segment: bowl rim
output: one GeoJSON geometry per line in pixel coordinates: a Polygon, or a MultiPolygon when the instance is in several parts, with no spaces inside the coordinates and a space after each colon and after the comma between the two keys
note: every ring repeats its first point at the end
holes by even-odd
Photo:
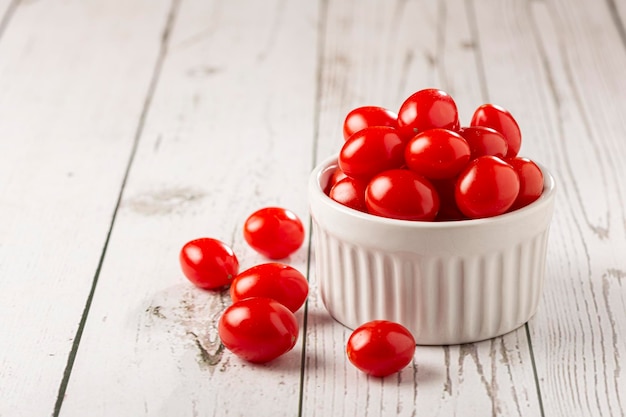
{"type": "Polygon", "coordinates": [[[545,166],[535,161],[541,170],[544,178],[544,187],[541,196],[536,200],[528,205],[513,211],[487,218],[445,221],[430,221],[408,220],[388,218],[359,211],[343,205],[331,199],[324,191],[320,182],[324,173],[338,165],[337,155],[326,158],[314,168],[310,175],[309,190],[310,199],[315,198],[325,205],[343,214],[357,218],[364,221],[397,227],[416,229],[442,229],[476,227],[487,224],[496,224],[500,222],[509,222],[518,217],[522,217],[536,211],[548,208],[554,198],[557,189],[555,179],[545,166]]]}

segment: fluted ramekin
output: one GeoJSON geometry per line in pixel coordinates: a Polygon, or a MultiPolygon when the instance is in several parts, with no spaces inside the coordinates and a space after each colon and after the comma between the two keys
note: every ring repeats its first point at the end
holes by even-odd
{"type": "Polygon", "coordinates": [[[336,165],[336,158],[330,158],[315,168],[309,180],[309,201],[313,224],[316,276],[322,301],[330,314],[339,322],[352,329],[370,320],[385,319],[401,323],[411,331],[418,345],[442,345],[466,343],[489,339],[509,332],[521,326],[533,316],[539,303],[543,285],[548,236],[555,201],[555,181],[543,166],[544,190],[540,198],[526,207],[493,218],[442,222],[425,222],[390,219],[371,215],[348,208],[330,199],[323,191],[336,165]]]}

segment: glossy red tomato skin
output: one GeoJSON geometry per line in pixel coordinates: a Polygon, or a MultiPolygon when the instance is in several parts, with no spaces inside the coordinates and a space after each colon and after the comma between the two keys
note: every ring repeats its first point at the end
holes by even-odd
{"type": "Polygon", "coordinates": [[[280,263],[273,262],[254,266],[242,272],[234,278],[230,288],[230,295],[233,302],[255,297],[264,297],[273,299],[287,307],[290,311],[295,312],[303,305],[306,300],[309,288],[306,278],[297,270],[291,266],[280,263]]]}
{"type": "Polygon", "coordinates": [[[384,377],[399,372],[413,361],[416,345],[414,338],[408,329],[397,323],[384,320],[374,320],[360,326],[352,333],[347,342],[346,351],[348,358],[352,364],[364,373],[377,377],[384,377]]]}
{"type": "Polygon", "coordinates": [[[433,221],[439,209],[439,198],[433,185],[425,178],[407,169],[395,169],[382,172],[374,177],[369,183],[366,189],[366,205],[369,213],[384,217],[405,220],[433,221]]]}
{"type": "Polygon", "coordinates": [[[223,312],[218,324],[218,334],[224,346],[230,351],[242,359],[254,363],[264,363],[273,360],[291,350],[297,341],[299,329],[296,317],[289,309],[275,300],[268,298],[256,297],[241,300],[232,304],[223,312]]]}
{"type": "Polygon", "coordinates": [[[343,130],[344,139],[347,140],[355,133],[368,127],[379,126],[384,126],[397,128],[397,114],[385,108],[376,106],[364,106],[353,109],[349,112],[344,121],[343,130]]]}
{"type": "Polygon", "coordinates": [[[332,175],[329,179],[324,191],[326,195],[329,195],[330,191],[334,185],[342,179],[347,177],[347,175],[337,166],[333,171],[332,175]]]}
{"type": "Polygon", "coordinates": [[[410,140],[405,149],[405,160],[409,169],[429,179],[441,179],[455,177],[465,167],[470,158],[470,148],[466,140],[457,133],[453,131],[445,129],[431,129],[419,133],[410,140]]]}
{"type": "Polygon", "coordinates": [[[440,201],[440,207],[436,216],[435,221],[452,221],[467,220],[468,218],[461,212],[456,203],[455,196],[455,192],[457,177],[438,180],[431,180],[431,182],[437,191],[440,201]]]}
{"type": "Polygon", "coordinates": [[[341,169],[348,176],[360,180],[367,181],[379,172],[390,169],[398,168],[404,164],[404,143],[396,129],[389,127],[377,127],[369,127],[358,132],[351,136],[344,144],[339,154],[338,162],[341,169]]]}
{"type": "Polygon", "coordinates": [[[528,158],[516,157],[505,161],[512,166],[517,173],[520,180],[520,190],[518,195],[510,210],[515,210],[530,204],[539,198],[543,192],[544,182],[543,173],[537,164],[528,158]]]}
{"type": "Polygon", "coordinates": [[[210,238],[200,238],[188,242],[183,246],[179,254],[179,261],[184,275],[197,287],[210,290],[223,288],[231,284],[233,278],[238,274],[239,268],[239,263],[237,257],[229,246],[219,240],[210,238]]]}
{"type": "Polygon", "coordinates": [[[296,214],[287,209],[279,207],[265,207],[251,214],[245,221],[243,233],[245,239],[249,245],[259,253],[270,259],[283,259],[290,255],[300,248],[304,242],[305,232],[303,224],[296,214]]]}
{"type": "Polygon", "coordinates": [[[482,126],[492,128],[502,134],[506,140],[508,146],[506,158],[512,158],[518,155],[521,145],[522,138],[521,131],[517,122],[509,111],[497,105],[491,104],[485,104],[478,107],[475,111],[470,122],[470,126],[482,126]]]}
{"type": "Polygon", "coordinates": [[[367,208],[365,202],[365,190],[368,183],[348,177],[346,177],[335,184],[329,194],[330,198],[337,202],[353,209],[363,212],[367,212],[367,208]]]}
{"type": "Polygon", "coordinates": [[[466,216],[473,219],[491,217],[505,213],[513,204],[519,192],[520,184],[519,178],[514,168],[499,158],[492,156],[482,156],[470,162],[467,167],[460,175],[457,181],[455,191],[455,199],[458,207],[466,216]]]}
{"type": "Polygon", "coordinates": [[[480,156],[492,155],[500,158],[504,158],[508,152],[508,144],[504,136],[494,129],[482,126],[472,126],[459,129],[459,133],[467,142],[471,150],[470,159],[473,160],[480,156]]]}
{"type": "Polygon", "coordinates": [[[408,97],[402,104],[398,113],[398,128],[401,132],[402,136],[409,139],[418,133],[429,129],[440,128],[451,130],[458,130],[460,126],[457,106],[451,96],[441,90],[435,89],[425,89],[417,92],[408,97]]]}

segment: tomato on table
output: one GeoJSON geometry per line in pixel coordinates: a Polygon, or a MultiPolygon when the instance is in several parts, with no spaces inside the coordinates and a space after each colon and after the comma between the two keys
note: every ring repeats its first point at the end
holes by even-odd
{"type": "Polygon", "coordinates": [[[255,363],[263,363],[273,360],[294,348],[297,339],[299,330],[296,317],[288,308],[273,299],[261,297],[243,299],[234,303],[225,310],[220,318],[218,325],[218,334],[224,346],[231,352],[247,361],[255,363]]]}
{"type": "Polygon", "coordinates": [[[195,285],[200,288],[207,289],[218,289],[229,285],[234,277],[238,274],[239,264],[237,257],[229,246],[219,240],[211,238],[199,238],[186,243],[181,250],[179,256],[179,261],[184,275],[195,285]]]}
{"type": "Polygon", "coordinates": [[[416,343],[410,331],[400,324],[385,320],[375,320],[364,324],[355,329],[348,340],[346,350],[348,358],[353,365],[363,372],[376,377],[384,377],[400,371],[412,361],[416,347],[416,343]]]}
{"type": "Polygon", "coordinates": [[[280,263],[267,263],[254,266],[242,272],[235,277],[230,288],[231,301],[236,302],[247,298],[258,297],[264,297],[274,299],[286,307],[293,312],[297,311],[304,303],[308,294],[308,283],[305,277],[297,270],[291,266],[280,263]]]}
{"type": "Polygon", "coordinates": [[[300,248],[304,241],[305,233],[304,227],[301,221],[296,214],[287,209],[279,207],[265,207],[253,213],[246,219],[243,232],[245,240],[251,247],[264,256],[271,259],[282,259],[287,257],[300,248]]]}

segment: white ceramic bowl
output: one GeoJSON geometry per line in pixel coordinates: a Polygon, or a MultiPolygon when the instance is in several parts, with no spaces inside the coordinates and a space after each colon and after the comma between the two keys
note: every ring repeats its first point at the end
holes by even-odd
{"type": "Polygon", "coordinates": [[[549,228],[554,206],[555,182],[549,172],[542,167],[544,178],[544,192],[538,200],[519,210],[491,218],[448,222],[424,222],[390,219],[371,215],[348,208],[330,199],[323,191],[336,165],[336,158],[330,158],[315,168],[310,177],[309,196],[315,246],[316,277],[323,302],[330,314],[339,322],[352,329],[370,320],[385,319],[401,323],[411,331],[418,344],[431,345],[460,344],[488,339],[512,331],[527,322],[536,311],[542,289],[549,228]]]}

